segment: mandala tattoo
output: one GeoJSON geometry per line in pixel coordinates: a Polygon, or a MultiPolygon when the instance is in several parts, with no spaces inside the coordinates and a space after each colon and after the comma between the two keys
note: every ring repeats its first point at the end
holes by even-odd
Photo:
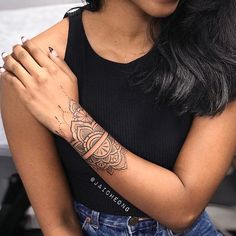
{"type": "Polygon", "coordinates": [[[77,103],[70,101],[70,110],[73,115],[73,120],[71,123],[71,130],[73,137],[71,144],[93,168],[101,170],[106,170],[111,176],[114,172],[114,170],[121,170],[127,168],[125,153],[128,151],[124,148],[100,126],[96,123],[84,109],[77,103]]]}
{"type": "MultiPolygon", "coordinates": [[[[128,150],[122,146],[97,123],[93,119],[75,100],[69,99],[69,110],[73,116],[72,120],[70,124],[70,130],[72,135],[72,139],[70,143],[73,147],[92,168],[99,170],[104,170],[111,175],[113,174],[115,170],[123,170],[127,169],[126,154],[128,150]]],[[[61,111],[64,113],[63,109],[60,107],[61,111]]]]}

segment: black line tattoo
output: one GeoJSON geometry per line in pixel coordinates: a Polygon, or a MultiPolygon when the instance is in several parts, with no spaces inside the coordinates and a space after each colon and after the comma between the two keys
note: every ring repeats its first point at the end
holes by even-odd
{"type": "Polygon", "coordinates": [[[59,106],[58,106],[62,113],[63,122],[60,121],[58,117],[55,117],[59,124],[59,131],[55,131],[61,136],[65,135],[64,134],[61,128],[61,125],[65,124],[69,126],[72,136],[72,140],[68,142],[73,146],[73,147],[82,157],[90,166],[98,170],[104,170],[111,175],[113,174],[115,170],[123,170],[127,169],[126,152],[127,154],[128,150],[122,146],[110,135],[97,123],[94,120],[77,102],[72,99],[66,94],[61,85],[61,88],[67,97],[69,101],[69,111],[72,115],[72,119],[69,125],[68,123],[67,124],[64,114],[69,112],[64,110],[59,106]]]}

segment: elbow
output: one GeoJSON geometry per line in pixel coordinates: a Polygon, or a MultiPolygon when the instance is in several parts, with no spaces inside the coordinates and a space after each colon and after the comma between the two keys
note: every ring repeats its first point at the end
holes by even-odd
{"type": "Polygon", "coordinates": [[[173,211],[170,218],[169,216],[166,221],[166,224],[164,221],[163,225],[164,225],[169,229],[175,233],[182,233],[193,226],[193,225],[197,220],[199,216],[198,214],[191,212],[186,213],[186,212],[178,214],[173,214],[173,211]]]}
{"type": "Polygon", "coordinates": [[[197,219],[197,216],[196,215],[188,214],[190,215],[185,215],[180,218],[176,219],[173,222],[173,223],[167,227],[175,233],[182,233],[188,229],[191,228],[194,223],[197,219]]]}

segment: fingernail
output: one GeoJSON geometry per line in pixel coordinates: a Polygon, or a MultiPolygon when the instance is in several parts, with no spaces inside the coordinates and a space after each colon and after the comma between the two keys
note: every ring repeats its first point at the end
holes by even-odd
{"type": "Polygon", "coordinates": [[[2,52],[1,55],[2,58],[4,58],[9,55],[8,53],[4,52],[2,52]]]}
{"type": "Polygon", "coordinates": [[[25,36],[21,36],[21,39],[22,43],[26,42],[28,40],[25,36]]]}
{"type": "Polygon", "coordinates": [[[0,68],[0,72],[2,73],[6,71],[5,68],[1,67],[0,68]]]}
{"type": "Polygon", "coordinates": [[[50,53],[56,57],[58,57],[58,55],[55,50],[51,47],[49,45],[49,49],[50,53]]]}

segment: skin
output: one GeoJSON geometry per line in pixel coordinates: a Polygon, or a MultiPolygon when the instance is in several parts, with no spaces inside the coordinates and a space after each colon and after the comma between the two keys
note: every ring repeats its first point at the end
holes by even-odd
{"type": "Polygon", "coordinates": [[[139,10],[141,10],[141,14],[143,13],[148,15],[149,16],[156,17],[161,18],[159,17],[164,17],[168,16],[173,13],[176,9],[179,2],[179,0],[149,0],[145,1],[139,0],[132,0],[129,2],[131,2],[136,5],[139,10]]]}
{"type": "MultiPolygon", "coordinates": [[[[0,93],[1,113],[4,126],[9,145],[15,165],[22,180],[33,208],[41,228],[45,236],[75,236],[82,235],[76,216],[73,209],[72,203],[67,181],[57,153],[52,135],[50,131],[31,114],[20,100],[12,83],[4,78],[2,74],[0,81],[0,93]],[[60,198],[57,197],[59,192],[60,198]]],[[[65,47],[67,38],[68,26],[68,19],[66,18],[51,27],[30,40],[36,45],[47,55],[49,46],[56,48],[59,55],[62,59],[64,57],[65,47]]]]}
{"type": "MultiPolygon", "coordinates": [[[[48,137],[47,141],[51,141],[47,146],[49,151],[52,154],[54,149],[50,134],[47,129],[59,135],[69,142],[88,164],[111,186],[125,198],[152,217],[176,232],[182,231],[191,225],[205,207],[225,175],[236,151],[236,102],[230,103],[222,114],[213,118],[207,117],[198,117],[194,118],[190,131],[178,156],[173,172],[145,160],[128,150],[103,129],[79,104],[76,78],[62,59],[58,45],[54,45],[59,57],[54,56],[36,46],[35,39],[30,39],[22,46],[18,45],[13,48],[15,58],[8,56],[4,59],[6,71],[2,74],[3,94],[3,117],[10,146],[15,156],[14,158],[32,201],[45,232],[50,228],[46,223],[45,212],[51,217],[51,225],[57,225],[56,216],[63,220],[63,209],[69,214],[73,227],[75,222],[72,211],[66,200],[70,199],[64,177],[57,160],[56,154],[51,155],[51,160],[55,162],[55,174],[61,177],[62,185],[54,188],[54,191],[49,188],[48,178],[39,181],[42,176],[36,178],[42,188],[37,187],[29,177],[28,168],[33,168],[37,171],[47,172],[47,176],[52,175],[49,162],[45,164],[38,143],[45,145],[43,138],[48,137]],[[5,88],[10,91],[13,87],[25,108],[24,113],[20,114],[21,120],[15,121],[14,117],[6,108],[11,107],[14,112],[11,100],[16,94],[6,95],[5,88]],[[30,130],[24,131],[29,139],[38,128],[42,135],[35,141],[30,140],[27,150],[25,142],[20,141],[24,148],[15,142],[19,136],[18,132],[23,130],[26,121],[24,116],[28,117],[29,124],[34,123],[30,130]],[[34,191],[47,187],[50,200],[43,200],[42,194],[37,197],[34,191]],[[65,194],[60,203],[53,203],[56,191],[65,194]],[[31,144],[36,147],[37,166],[32,161],[31,144]],[[53,208],[61,206],[57,212],[50,212],[41,205],[48,204],[53,208]],[[25,154],[30,164],[20,158],[19,153],[25,154]],[[93,145],[88,140],[98,140],[93,145]],[[88,135],[81,139],[80,133],[88,135]],[[107,153],[104,148],[112,151],[107,153]],[[48,165],[45,171],[44,165],[48,165]],[[110,162],[105,162],[108,158],[110,162]]],[[[94,13],[88,12],[83,13],[83,20],[88,38],[94,50],[105,58],[120,62],[125,55],[119,54],[126,49],[130,50],[129,59],[132,60],[135,47],[137,52],[142,47],[145,38],[147,48],[152,45],[148,35],[143,33],[147,31],[151,14],[157,16],[159,7],[165,3],[156,1],[155,10],[151,7],[154,1],[148,1],[148,6],[142,6],[142,1],[123,1],[117,5],[117,1],[110,0],[102,11],[94,13]],[[105,32],[112,32],[104,39],[105,32]],[[110,8],[116,9],[111,15],[110,8]],[[106,26],[100,27],[105,22],[109,22],[106,26]],[[119,39],[119,49],[115,48],[119,39]],[[130,48],[129,42],[134,42],[130,48]],[[125,14],[124,9],[128,9],[125,14]],[[102,40],[107,40],[101,44],[102,40]],[[128,23],[124,24],[123,20],[128,23]]],[[[54,176],[50,183],[59,182],[54,176]]],[[[173,1],[171,6],[173,8],[177,1],[173,1]]],[[[23,106],[17,109],[21,112],[23,106]]],[[[173,12],[169,7],[169,14],[173,12]]]]}

